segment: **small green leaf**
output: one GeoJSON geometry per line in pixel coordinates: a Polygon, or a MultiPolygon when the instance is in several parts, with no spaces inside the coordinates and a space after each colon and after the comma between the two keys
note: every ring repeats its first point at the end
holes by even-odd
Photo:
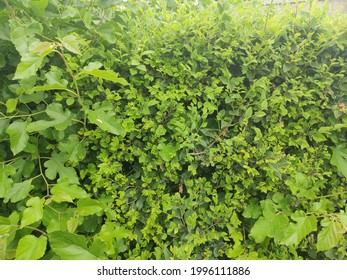
{"type": "Polygon", "coordinates": [[[85,65],[84,70],[86,70],[88,72],[101,68],[103,65],[103,64],[97,61],[93,62],[90,62],[86,67],[85,65]]]}
{"type": "Polygon", "coordinates": [[[83,198],[77,201],[77,211],[80,216],[87,216],[100,213],[103,209],[103,204],[100,202],[96,200],[89,198],[83,198]]]}
{"type": "Polygon", "coordinates": [[[88,119],[91,123],[95,124],[100,128],[105,131],[112,133],[112,134],[124,136],[126,134],[125,131],[122,126],[122,122],[121,120],[114,117],[114,113],[111,111],[106,111],[105,113],[105,108],[102,107],[93,111],[89,110],[87,113],[88,117],[88,119]]]}
{"type": "Polygon", "coordinates": [[[15,111],[18,103],[18,98],[11,98],[7,100],[6,103],[7,113],[11,113],[15,111]]]}
{"type": "Polygon", "coordinates": [[[329,222],[325,223],[323,229],[318,233],[317,242],[317,250],[320,251],[326,251],[338,245],[339,240],[340,240],[342,236],[343,235],[338,233],[339,229],[341,229],[341,225],[339,223],[332,221],[327,221],[329,222]]]}
{"type": "Polygon", "coordinates": [[[247,108],[247,109],[244,116],[245,119],[249,119],[252,115],[253,113],[253,109],[251,107],[247,108]]]}
{"type": "Polygon", "coordinates": [[[33,235],[26,235],[19,240],[18,245],[16,252],[16,259],[19,260],[37,260],[41,258],[45,254],[47,243],[47,238],[44,236],[37,237],[33,235]]]}
{"type": "Polygon", "coordinates": [[[72,233],[61,231],[56,231],[49,234],[49,239],[52,250],[54,252],[64,260],[96,260],[97,257],[89,251],[86,240],[84,236],[78,235],[72,233]]]}
{"type": "Polygon", "coordinates": [[[21,226],[23,227],[32,224],[41,220],[43,215],[43,204],[44,200],[38,197],[33,197],[28,200],[26,204],[29,207],[25,209],[23,213],[23,217],[21,221],[21,226]]]}
{"type": "Polygon", "coordinates": [[[160,143],[158,146],[159,154],[162,159],[166,161],[168,161],[175,157],[176,153],[177,152],[179,148],[179,144],[167,143],[169,144],[160,143]]]}
{"type": "Polygon", "coordinates": [[[292,69],[293,65],[289,63],[284,63],[283,66],[283,72],[286,73],[288,72],[292,69]]]}
{"type": "Polygon", "coordinates": [[[29,136],[26,132],[27,124],[22,121],[18,120],[14,122],[7,128],[6,132],[9,134],[10,138],[10,146],[13,153],[15,155],[19,153],[25,149],[28,143],[29,137],[29,136]]]}
{"type": "Polygon", "coordinates": [[[66,36],[61,40],[63,47],[67,49],[69,51],[78,55],[81,55],[81,52],[79,48],[79,43],[77,35],[71,34],[67,36],[66,36]]]}

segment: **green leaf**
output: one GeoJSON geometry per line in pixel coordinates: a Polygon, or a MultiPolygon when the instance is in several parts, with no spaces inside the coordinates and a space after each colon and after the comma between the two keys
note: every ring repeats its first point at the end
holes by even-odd
{"type": "Polygon", "coordinates": [[[10,176],[14,175],[16,173],[16,169],[11,165],[6,165],[2,164],[1,166],[0,164],[0,198],[3,198],[7,196],[9,190],[12,188],[13,182],[12,178],[10,176]]]}
{"type": "Polygon", "coordinates": [[[22,121],[18,120],[14,122],[7,128],[6,132],[9,134],[10,138],[10,144],[11,150],[13,153],[15,155],[19,153],[25,149],[28,143],[29,137],[29,136],[26,132],[26,130],[27,124],[22,121]]]}
{"type": "Polygon", "coordinates": [[[292,215],[292,219],[296,221],[296,223],[290,223],[290,224],[281,243],[282,244],[289,246],[290,245],[299,245],[300,242],[310,233],[317,230],[317,219],[313,216],[306,216],[304,212],[302,211],[297,211],[292,215]]]}
{"type": "Polygon", "coordinates": [[[86,240],[84,236],[78,235],[72,233],[61,231],[56,231],[49,234],[49,239],[52,250],[54,252],[64,260],[96,260],[97,257],[89,251],[86,240]]]}
{"type": "Polygon", "coordinates": [[[81,161],[85,158],[87,152],[86,147],[87,143],[83,141],[82,142],[77,134],[73,134],[69,136],[67,140],[60,142],[59,142],[58,146],[59,150],[66,153],[67,154],[67,158],[70,162],[77,163],[81,161]]]}
{"type": "Polygon", "coordinates": [[[100,213],[102,210],[103,212],[103,204],[100,202],[96,200],[89,198],[83,198],[77,201],[77,211],[80,216],[87,216],[100,213]]]}
{"type": "Polygon", "coordinates": [[[28,92],[29,94],[34,92],[41,91],[59,90],[64,90],[68,89],[64,86],[56,84],[52,84],[54,85],[50,85],[38,86],[34,87],[30,90],[28,92]]]}
{"type": "Polygon", "coordinates": [[[10,201],[13,203],[18,202],[28,197],[29,193],[33,188],[34,190],[34,186],[31,184],[32,180],[31,179],[18,183],[14,183],[12,188],[9,190],[7,195],[4,201],[6,204],[9,200],[10,201]]]}
{"type": "Polygon", "coordinates": [[[23,213],[23,217],[21,221],[21,226],[23,227],[32,224],[41,220],[43,215],[43,204],[44,200],[39,197],[33,197],[28,200],[26,204],[29,207],[25,209],[23,213]]]}
{"type": "Polygon", "coordinates": [[[258,219],[254,225],[251,230],[250,235],[257,243],[262,243],[266,237],[274,238],[275,242],[279,243],[281,239],[282,239],[287,228],[289,223],[288,217],[282,213],[276,213],[273,205],[265,200],[263,212],[263,216],[258,219]]]}
{"type": "Polygon", "coordinates": [[[61,153],[53,152],[51,158],[44,163],[44,165],[46,168],[45,173],[48,179],[53,180],[57,177],[58,173],[60,178],[68,178],[70,179],[72,183],[78,184],[79,182],[76,172],[73,167],[67,167],[63,164],[66,162],[65,156],[61,153]]]}
{"type": "Polygon", "coordinates": [[[1,240],[0,238],[0,260],[5,260],[6,258],[7,244],[7,242],[8,244],[7,239],[2,238],[1,240]]]}
{"type": "Polygon", "coordinates": [[[55,44],[50,42],[44,41],[43,42],[39,42],[31,52],[33,53],[37,53],[42,54],[48,52],[46,51],[51,52],[55,46],[55,44]]]}
{"type": "Polygon", "coordinates": [[[61,104],[57,103],[53,103],[48,105],[45,111],[46,113],[52,120],[47,121],[45,120],[41,120],[33,122],[29,124],[28,125],[26,129],[28,132],[41,131],[46,129],[50,127],[54,127],[58,130],[64,130],[69,126],[71,125],[72,121],[70,117],[72,113],[68,110],[64,111],[61,104]]]}
{"type": "Polygon", "coordinates": [[[101,37],[105,39],[108,43],[113,44],[116,42],[115,30],[114,23],[110,22],[106,22],[98,26],[97,30],[101,37]]]}
{"type": "Polygon", "coordinates": [[[71,34],[67,36],[66,36],[61,40],[63,47],[67,49],[69,51],[78,55],[81,55],[81,52],[79,48],[79,43],[78,38],[75,34],[71,34]]]}
{"type": "Polygon", "coordinates": [[[334,148],[333,149],[333,153],[330,161],[332,165],[336,166],[339,172],[341,172],[347,179],[347,150],[345,146],[346,145],[340,145],[334,148]]]}
{"type": "Polygon", "coordinates": [[[125,131],[122,126],[122,122],[121,120],[114,117],[114,113],[110,110],[106,112],[104,107],[99,108],[93,111],[89,110],[87,113],[88,119],[91,123],[95,124],[101,129],[108,132],[112,133],[112,134],[124,136],[126,134],[125,131]]]}
{"type": "Polygon", "coordinates": [[[170,161],[174,156],[175,158],[176,152],[177,152],[179,148],[179,144],[177,142],[176,144],[170,143],[167,144],[161,143],[158,146],[159,154],[161,158],[165,161],[170,161]]]}
{"type": "Polygon", "coordinates": [[[0,216],[0,235],[4,235],[8,233],[10,230],[12,226],[11,223],[10,219],[5,217],[0,216]]]}
{"type": "Polygon", "coordinates": [[[4,56],[2,56],[4,55],[0,53],[0,69],[4,67],[6,65],[6,61],[4,56]]]}
{"type": "Polygon", "coordinates": [[[44,17],[44,13],[47,6],[49,2],[49,0],[30,0],[29,2],[29,6],[32,10],[35,16],[40,17],[44,17]]]}
{"type": "Polygon", "coordinates": [[[47,243],[47,238],[44,236],[37,237],[32,235],[26,235],[19,240],[18,245],[16,252],[16,259],[19,260],[37,260],[41,258],[45,254],[47,243]]]}
{"type": "Polygon", "coordinates": [[[339,229],[341,229],[341,225],[338,223],[333,221],[329,221],[325,223],[323,228],[318,234],[317,247],[317,251],[326,251],[338,245],[339,240],[340,240],[342,236],[343,235],[338,233],[339,229]]]}
{"type": "MultiPolygon", "coordinates": [[[[33,53],[29,52],[25,53],[17,67],[13,80],[19,79],[24,79],[36,75],[37,70],[41,67],[44,58],[53,51],[53,47],[51,47],[39,54],[37,54],[37,51],[33,53]]],[[[43,42],[36,42],[38,43],[34,46],[33,50],[37,50],[38,46],[39,48],[41,43],[43,42]]],[[[28,51],[24,49],[23,51],[28,51]]]]}
{"type": "Polygon", "coordinates": [[[86,74],[99,78],[123,85],[124,86],[128,85],[128,82],[123,78],[119,78],[117,73],[111,70],[98,70],[100,69],[87,70],[85,70],[89,68],[86,67],[81,73],[82,74],[86,74]]]}
{"type": "Polygon", "coordinates": [[[251,107],[247,108],[247,109],[244,116],[245,119],[249,119],[252,115],[253,114],[253,110],[252,107],[251,107]]]}
{"type": "Polygon", "coordinates": [[[284,63],[283,66],[283,72],[286,73],[288,72],[292,69],[293,65],[289,63],[284,63]]]}
{"type": "Polygon", "coordinates": [[[52,187],[51,190],[52,197],[53,201],[59,202],[63,202],[65,201],[69,202],[73,202],[74,199],[80,198],[84,198],[88,197],[88,195],[85,190],[84,190],[80,187],[72,183],[70,179],[69,178],[65,178],[63,179],[59,179],[57,184],[52,187]]]}
{"type": "Polygon", "coordinates": [[[7,100],[6,103],[7,113],[11,113],[15,111],[18,103],[18,98],[11,98],[7,100]]]}

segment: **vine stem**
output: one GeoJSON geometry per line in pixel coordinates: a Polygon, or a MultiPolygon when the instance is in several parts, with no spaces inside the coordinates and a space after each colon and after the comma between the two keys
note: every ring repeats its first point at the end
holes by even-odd
{"type": "Polygon", "coordinates": [[[12,17],[12,18],[16,18],[16,16],[14,10],[12,8],[9,4],[7,0],[4,0],[4,2],[12,17]]]}
{"type": "Polygon", "coordinates": [[[76,77],[73,72],[66,59],[63,53],[57,50],[54,51],[57,52],[62,59],[67,69],[67,70],[72,78],[73,82],[76,92],[76,94],[78,101],[83,109],[84,113],[84,120],[83,125],[84,123],[84,127],[86,130],[86,118],[87,120],[86,112],[87,110],[81,97],[79,88],[76,77]]]}
{"type": "Polygon", "coordinates": [[[40,172],[43,179],[45,181],[46,187],[47,196],[49,196],[50,195],[49,190],[49,184],[43,172],[42,166],[41,163],[41,157],[38,158],[40,172]]]}

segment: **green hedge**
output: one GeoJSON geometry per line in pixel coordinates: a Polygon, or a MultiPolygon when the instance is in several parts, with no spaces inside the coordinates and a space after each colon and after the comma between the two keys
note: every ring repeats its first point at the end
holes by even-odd
{"type": "Polygon", "coordinates": [[[347,85],[346,70],[347,22],[344,16],[327,14],[326,8],[319,8],[313,3],[310,9],[271,6],[265,7],[258,1],[202,1],[195,7],[191,1],[158,0],[148,4],[137,1],[22,1],[0,2],[0,259],[346,259],[347,231],[346,195],[347,159],[346,131],[347,123],[347,85]]]}

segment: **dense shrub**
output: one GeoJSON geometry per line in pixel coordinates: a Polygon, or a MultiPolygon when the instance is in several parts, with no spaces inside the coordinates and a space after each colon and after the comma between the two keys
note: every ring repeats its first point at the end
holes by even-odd
{"type": "Polygon", "coordinates": [[[312,5],[310,9],[271,6],[265,7],[258,1],[202,1],[195,7],[191,1],[154,1],[150,4],[137,1],[75,1],[13,1],[0,5],[0,259],[301,259],[346,259],[347,231],[346,196],[347,158],[346,135],[347,89],[346,68],[347,22],[344,16],[328,16],[326,10],[312,5]]]}

